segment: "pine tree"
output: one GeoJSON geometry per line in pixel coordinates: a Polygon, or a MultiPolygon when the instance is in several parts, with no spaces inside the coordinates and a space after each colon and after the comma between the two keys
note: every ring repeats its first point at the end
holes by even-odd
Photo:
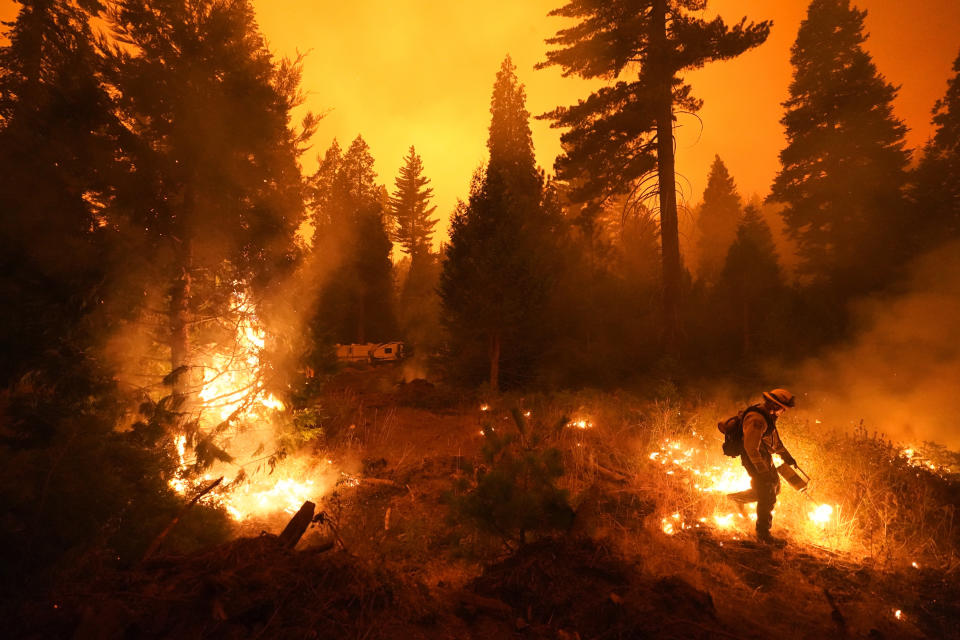
{"type": "Polygon", "coordinates": [[[703,203],[699,210],[697,221],[698,266],[697,273],[699,279],[709,283],[715,282],[723,265],[724,259],[735,237],[742,212],[742,204],[733,179],[719,156],[715,156],[708,178],[708,183],[704,192],[703,203]]]}
{"type": "Polygon", "coordinates": [[[364,343],[370,340],[382,341],[395,339],[396,325],[393,308],[393,271],[390,257],[392,246],[387,229],[386,197],[384,188],[376,182],[375,161],[365,140],[359,134],[342,156],[337,142],[332,144],[311,183],[314,191],[312,218],[317,226],[313,246],[314,260],[330,265],[331,255],[336,257],[328,282],[323,289],[313,322],[315,336],[342,343],[364,343]]]}
{"type": "Polygon", "coordinates": [[[922,250],[944,240],[960,236],[960,53],[953,64],[954,76],[949,80],[946,94],[936,102],[933,112],[934,135],[924,148],[924,153],[914,178],[913,197],[916,208],[916,250],[922,250]]]}
{"type": "Polygon", "coordinates": [[[903,257],[907,226],[902,197],[908,154],[904,149],[905,126],[892,113],[896,88],[885,81],[863,47],[865,12],[850,6],[849,0],[812,0],[791,51],[794,74],[782,122],[786,129],[787,145],[780,155],[782,167],[775,179],[770,198],[786,205],[782,213],[792,236],[797,240],[803,272],[847,295],[882,285],[903,257]]]}
{"type": "Polygon", "coordinates": [[[335,223],[342,223],[366,208],[380,203],[381,188],[376,182],[375,161],[365,140],[359,134],[344,154],[334,182],[334,198],[337,203],[335,223]]]}
{"type": "MultiPolygon", "coordinates": [[[[67,337],[78,333],[81,321],[104,308],[95,303],[103,295],[117,236],[116,228],[106,226],[102,211],[112,197],[113,185],[126,169],[119,150],[119,127],[112,113],[113,104],[98,78],[101,62],[95,47],[88,9],[94,3],[59,0],[23,0],[17,18],[5,33],[10,42],[0,50],[0,271],[0,287],[6,308],[0,319],[0,385],[15,379],[59,350],[67,337]]],[[[69,349],[85,350],[90,345],[73,343],[69,349]]]]}
{"type": "Polygon", "coordinates": [[[745,209],[736,232],[736,237],[727,254],[718,285],[718,292],[724,301],[724,306],[733,318],[733,325],[738,327],[743,353],[748,355],[755,346],[768,346],[762,339],[760,345],[756,345],[758,333],[762,338],[769,337],[776,328],[769,323],[777,301],[776,296],[784,286],[772,234],[757,208],[749,204],[745,209]]]}
{"type": "Polygon", "coordinates": [[[333,212],[335,197],[335,185],[343,160],[343,155],[338,142],[335,138],[324,156],[318,163],[318,169],[308,180],[310,198],[308,205],[311,212],[311,221],[315,234],[322,234],[328,231],[333,222],[335,216],[333,212]]]}
{"type": "MultiPolygon", "coordinates": [[[[9,43],[0,50],[0,292],[5,306],[0,318],[0,385],[3,397],[0,442],[0,503],[4,504],[5,521],[0,556],[4,593],[42,591],[92,549],[125,563],[137,560],[161,526],[182,512],[183,503],[167,484],[178,461],[159,433],[128,423],[130,412],[143,398],[118,381],[117,363],[104,355],[103,343],[143,304],[143,284],[128,277],[142,257],[124,210],[118,204],[120,187],[132,170],[129,153],[138,142],[114,115],[115,102],[101,80],[104,65],[90,23],[102,7],[96,0],[20,0],[21,11],[6,33],[9,43]]],[[[226,518],[198,504],[170,537],[183,539],[202,530],[196,541],[205,544],[222,540],[227,532],[226,518]]]]}
{"type": "Polygon", "coordinates": [[[205,0],[188,3],[176,0],[123,0],[109,14],[111,27],[124,46],[114,45],[108,52],[107,76],[117,94],[120,114],[137,143],[129,145],[135,169],[126,188],[123,204],[156,252],[147,257],[166,287],[172,371],[189,371],[193,363],[190,335],[196,316],[217,317],[227,310],[236,285],[249,285],[259,292],[289,268],[296,256],[294,235],[304,215],[303,188],[297,159],[316,122],[308,114],[300,134],[290,125],[290,112],[300,101],[298,60],[276,62],[258,31],[251,4],[244,0],[227,3],[205,0]]]}
{"type": "Polygon", "coordinates": [[[508,55],[496,77],[491,104],[491,122],[488,142],[489,160],[485,171],[479,171],[474,177],[468,203],[460,203],[453,217],[440,284],[440,290],[446,323],[457,350],[465,354],[478,352],[485,344],[489,386],[496,391],[500,385],[501,359],[514,384],[523,371],[530,371],[530,351],[538,349],[544,331],[537,324],[548,284],[543,259],[549,252],[551,223],[542,206],[542,186],[535,164],[523,86],[516,77],[514,66],[508,55]]]}
{"type": "Polygon", "coordinates": [[[428,205],[433,192],[428,186],[430,180],[422,175],[423,171],[422,159],[416,154],[415,148],[411,146],[396,182],[396,189],[390,200],[390,206],[395,225],[392,237],[393,241],[399,243],[405,252],[413,258],[428,253],[431,247],[433,228],[437,221],[431,217],[437,208],[428,205]]]}
{"type": "Polygon", "coordinates": [[[575,74],[584,78],[618,79],[636,70],[636,78],[604,87],[576,105],[559,108],[543,116],[553,120],[552,126],[570,129],[561,136],[566,150],[556,163],[559,177],[578,181],[572,199],[597,205],[620,193],[643,200],[658,193],[663,271],[664,334],[669,348],[675,347],[680,337],[680,299],[682,270],[679,248],[673,129],[675,108],[695,112],[701,106],[679,74],[703,66],[706,62],[732,58],[765,41],[771,23],[746,24],[745,18],[731,28],[719,17],[707,22],[694,13],[706,8],[706,2],[679,0],[572,0],[549,15],[579,20],[578,24],[562,29],[546,42],[557,46],[538,67],[559,65],[566,75],[575,74]],[[653,174],[657,174],[655,190],[650,185],[653,174]]]}

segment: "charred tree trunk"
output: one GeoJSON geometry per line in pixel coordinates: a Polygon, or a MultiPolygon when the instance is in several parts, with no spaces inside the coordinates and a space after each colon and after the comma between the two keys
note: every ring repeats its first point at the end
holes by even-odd
{"type": "Polygon", "coordinates": [[[490,335],[489,350],[490,363],[489,376],[489,382],[491,390],[495,392],[499,390],[499,371],[501,348],[501,335],[499,329],[490,335]]]}
{"type": "Polygon", "coordinates": [[[674,142],[673,135],[672,86],[673,76],[666,36],[666,0],[656,0],[653,4],[653,31],[651,39],[655,49],[656,63],[661,76],[657,109],[657,153],[663,286],[664,339],[668,352],[673,353],[677,350],[681,334],[680,319],[681,273],[676,195],[674,142]]]}
{"type": "Polygon", "coordinates": [[[278,540],[281,545],[292,550],[300,540],[313,520],[315,511],[315,503],[306,500],[299,510],[288,523],[283,532],[279,535],[278,540]]]}

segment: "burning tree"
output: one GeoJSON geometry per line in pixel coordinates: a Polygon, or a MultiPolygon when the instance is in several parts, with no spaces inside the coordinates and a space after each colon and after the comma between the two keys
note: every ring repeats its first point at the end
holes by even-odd
{"type": "MultiPolygon", "coordinates": [[[[257,30],[252,7],[246,2],[151,2],[128,0],[115,4],[108,16],[117,43],[104,47],[107,80],[116,99],[118,117],[127,130],[123,150],[132,167],[104,215],[113,224],[125,226],[131,244],[143,252],[131,264],[130,281],[152,283],[141,297],[146,300],[141,321],[148,329],[154,366],[147,372],[148,421],[167,429],[179,452],[180,470],[174,484],[183,492],[190,486],[185,475],[188,465],[200,474],[208,464],[233,462],[239,428],[266,429],[258,441],[274,445],[274,425],[262,412],[283,407],[272,395],[263,356],[267,338],[255,308],[271,300],[271,291],[299,258],[294,235],[304,215],[303,190],[297,159],[317,120],[308,113],[299,132],[290,125],[290,111],[300,102],[298,61],[275,61],[257,30]],[[164,357],[168,365],[155,364],[164,357]]],[[[241,480],[246,468],[232,473],[228,479],[241,480]]],[[[264,463],[276,462],[267,451],[264,463]]]]}

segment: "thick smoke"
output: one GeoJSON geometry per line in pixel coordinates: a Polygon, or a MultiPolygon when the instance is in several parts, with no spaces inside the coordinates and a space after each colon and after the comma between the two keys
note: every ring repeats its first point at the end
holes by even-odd
{"type": "Polygon", "coordinates": [[[904,444],[918,444],[923,441],[935,441],[956,450],[960,445],[960,284],[960,242],[951,242],[917,260],[899,293],[858,303],[855,308],[859,329],[848,346],[804,363],[793,378],[794,391],[800,395],[812,418],[820,419],[828,427],[863,423],[870,432],[878,431],[904,444]]]}

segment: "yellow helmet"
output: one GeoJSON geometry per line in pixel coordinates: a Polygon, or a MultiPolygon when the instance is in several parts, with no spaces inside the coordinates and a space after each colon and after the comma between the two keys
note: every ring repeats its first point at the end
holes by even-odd
{"type": "Polygon", "coordinates": [[[785,409],[795,407],[795,397],[789,390],[778,388],[767,392],[762,393],[763,398],[785,409]]]}

